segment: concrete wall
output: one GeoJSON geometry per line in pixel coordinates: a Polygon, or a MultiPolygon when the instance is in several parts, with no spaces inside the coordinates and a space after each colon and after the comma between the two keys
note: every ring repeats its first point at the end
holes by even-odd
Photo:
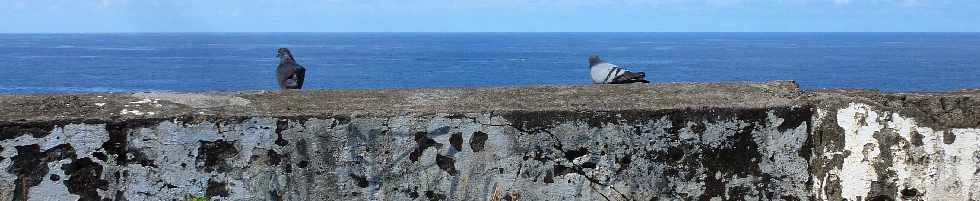
{"type": "Polygon", "coordinates": [[[864,91],[798,91],[791,82],[737,83],[461,89],[429,89],[362,91],[265,92],[186,94],[164,93],[0,96],[0,168],[0,200],[182,200],[199,195],[217,200],[846,200],[980,200],[980,94],[973,92],[930,94],[886,94],[864,91]]]}

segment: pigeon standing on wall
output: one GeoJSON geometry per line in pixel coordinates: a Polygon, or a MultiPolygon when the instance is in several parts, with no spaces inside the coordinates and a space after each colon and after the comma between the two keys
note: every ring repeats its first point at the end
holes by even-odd
{"type": "Polygon", "coordinates": [[[639,83],[649,83],[649,81],[645,80],[645,73],[641,72],[632,72],[610,63],[603,61],[597,56],[593,55],[589,59],[592,81],[596,84],[616,84],[639,83]]]}
{"type": "Polygon", "coordinates": [[[277,68],[277,79],[281,90],[294,89],[302,89],[305,77],[305,68],[296,62],[291,53],[287,48],[278,48],[277,52],[277,56],[281,59],[280,63],[277,68]]]}

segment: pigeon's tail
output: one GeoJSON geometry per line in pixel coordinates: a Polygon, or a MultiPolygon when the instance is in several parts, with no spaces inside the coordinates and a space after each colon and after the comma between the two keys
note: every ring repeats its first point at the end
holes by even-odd
{"type": "Polygon", "coordinates": [[[301,89],[301,87],[299,83],[296,79],[288,79],[284,81],[284,88],[289,89],[301,89]]]}
{"type": "Polygon", "coordinates": [[[284,88],[289,89],[302,89],[304,80],[304,72],[297,72],[297,73],[289,77],[288,79],[284,80],[284,88]]]}
{"type": "Polygon", "coordinates": [[[620,76],[613,80],[610,84],[618,84],[639,83],[650,83],[650,81],[646,80],[645,77],[645,73],[641,72],[633,72],[627,71],[620,76]]]}

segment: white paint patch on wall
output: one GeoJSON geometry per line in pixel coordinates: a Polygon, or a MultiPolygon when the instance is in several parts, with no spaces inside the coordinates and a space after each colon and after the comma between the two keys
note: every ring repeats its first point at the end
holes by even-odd
{"type": "MultiPolygon", "coordinates": [[[[866,198],[871,190],[872,181],[895,185],[899,190],[908,189],[916,189],[920,198],[927,200],[964,200],[980,198],[980,179],[976,173],[980,165],[980,129],[952,129],[945,131],[919,126],[914,119],[905,117],[897,113],[873,110],[871,106],[852,102],[848,107],[838,111],[837,116],[838,125],[845,130],[845,152],[851,153],[845,159],[840,171],[843,198],[854,199],[858,196],[866,198]],[[876,162],[887,159],[881,157],[881,149],[890,149],[892,166],[888,168],[893,175],[887,181],[879,181],[875,169],[876,162]],[[884,147],[873,137],[877,133],[883,135],[889,132],[895,133],[901,138],[884,147]]],[[[899,192],[892,192],[891,197],[900,198],[899,192]]]]}
{"type": "Polygon", "coordinates": [[[876,180],[877,175],[873,166],[873,162],[880,152],[878,141],[873,138],[874,133],[883,127],[877,123],[878,114],[871,109],[869,105],[851,103],[847,108],[842,109],[837,112],[837,119],[838,125],[844,129],[845,143],[845,152],[850,152],[843,161],[843,165],[840,172],[842,189],[842,197],[849,199],[857,199],[857,197],[866,197],[870,190],[871,183],[876,180]]]}
{"type": "Polygon", "coordinates": [[[976,191],[980,191],[980,187],[978,183],[976,172],[980,166],[980,162],[978,158],[980,155],[980,129],[952,129],[953,136],[956,136],[954,142],[950,144],[943,144],[943,158],[947,173],[955,182],[945,184],[945,186],[951,187],[952,191],[947,193],[956,195],[963,200],[967,200],[972,197],[975,201],[979,195],[976,191]]]}

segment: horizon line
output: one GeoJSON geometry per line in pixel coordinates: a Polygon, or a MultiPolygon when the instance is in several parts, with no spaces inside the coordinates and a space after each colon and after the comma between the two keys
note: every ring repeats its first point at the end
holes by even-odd
{"type": "Polygon", "coordinates": [[[584,31],[299,31],[269,32],[230,31],[171,31],[149,32],[132,32],[124,31],[122,32],[0,32],[0,34],[217,34],[238,33],[261,34],[283,34],[326,33],[349,34],[367,34],[390,33],[980,33],[980,31],[655,31],[651,32],[643,31],[584,31]]]}

